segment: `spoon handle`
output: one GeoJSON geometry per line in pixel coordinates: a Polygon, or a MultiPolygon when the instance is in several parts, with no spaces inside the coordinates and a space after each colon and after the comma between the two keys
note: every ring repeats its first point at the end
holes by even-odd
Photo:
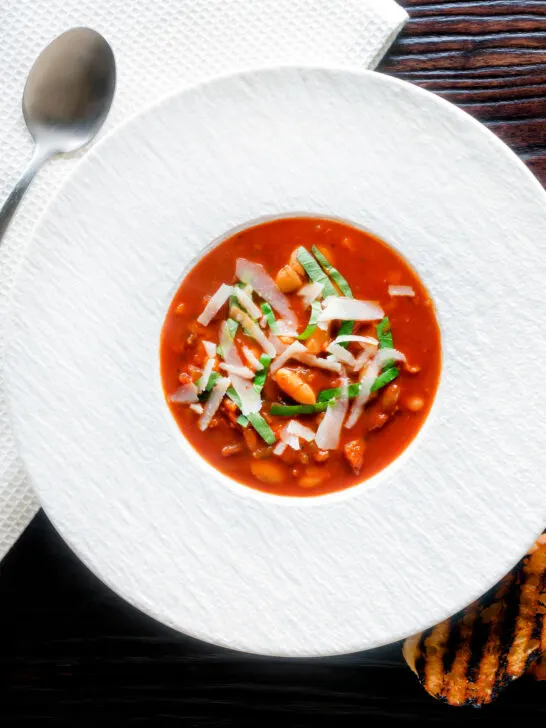
{"type": "Polygon", "coordinates": [[[35,146],[34,154],[22,176],[4,203],[0,211],[0,244],[2,241],[5,233],[24,194],[38,171],[50,155],[35,146]]]}

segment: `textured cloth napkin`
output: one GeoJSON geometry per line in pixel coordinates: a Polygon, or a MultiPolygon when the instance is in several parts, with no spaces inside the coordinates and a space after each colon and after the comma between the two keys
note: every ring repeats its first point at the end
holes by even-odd
{"type": "MultiPolygon", "coordinates": [[[[295,65],[345,66],[374,68],[407,20],[406,12],[392,0],[153,0],[4,0],[0,5],[0,75],[3,101],[0,107],[0,201],[6,197],[31,156],[32,144],[21,115],[21,98],[26,76],[39,51],[61,32],[75,26],[89,26],[101,32],[113,47],[118,66],[118,83],[114,104],[101,136],[127,117],[179,89],[219,74],[260,66],[295,65]]],[[[0,373],[3,369],[6,318],[16,269],[31,235],[32,228],[69,171],[73,168],[81,154],[49,162],[29,190],[0,249],[0,373]]],[[[16,451],[7,416],[3,381],[0,374],[0,560],[4,556],[39,508],[16,451]]]]}

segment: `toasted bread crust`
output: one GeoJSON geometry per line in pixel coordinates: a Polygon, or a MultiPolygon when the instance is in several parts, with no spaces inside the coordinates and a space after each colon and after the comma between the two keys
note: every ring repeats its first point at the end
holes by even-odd
{"type": "Polygon", "coordinates": [[[469,606],[463,613],[405,641],[403,648],[404,657],[425,689],[434,697],[454,706],[469,705],[479,706],[491,702],[504,687],[527,671],[546,648],[546,545],[540,542],[508,576],[504,578],[490,594],[469,606]]]}

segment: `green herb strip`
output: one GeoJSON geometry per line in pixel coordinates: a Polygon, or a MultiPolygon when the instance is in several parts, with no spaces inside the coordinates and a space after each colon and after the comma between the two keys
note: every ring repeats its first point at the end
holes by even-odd
{"type": "Polygon", "coordinates": [[[323,287],[323,296],[338,296],[337,292],[333,285],[329,279],[315,259],[303,246],[297,249],[297,260],[302,266],[312,282],[320,283],[323,287]]]}
{"type": "Polygon", "coordinates": [[[288,406],[277,404],[273,404],[270,411],[272,415],[288,417],[300,415],[307,415],[325,411],[329,405],[330,401],[325,402],[320,402],[314,405],[300,405],[288,406]]]}
{"type": "MultiPolygon", "coordinates": [[[[272,444],[276,442],[275,435],[267,423],[261,415],[257,413],[251,413],[247,416],[241,415],[237,418],[237,423],[244,427],[245,427],[250,423],[267,444],[272,444]]],[[[233,387],[231,385],[225,394],[233,401],[240,410],[242,409],[242,404],[239,396],[233,387]]]]}
{"type": "Polygon", "coordinates": [[[231,386],[227,388],[226,394],[236,405],[241,411],[242,409],[242,403],[240,398],[233,386],[231,386]]]}
{"type": "MultiPolygon", "coordinates": [[[[394,344],[389,317],[385,317],[376,327],[377,338],[379,343],[379,349],[394,348],[394,344]]],[[[383,364],[383,373],[395,367],[395,363],[392,359],[383,364]]]]}
{"type": "Polygon", "coordinates": [[[272,359],[269,355],[264,354],[260,356],[260,362],[264,368],[257,372],[254,379],[253,384],[254,388],[258,393],[262,392],[267,376],[272,359]]]}
{"type": "Polygon", "coordinates": [[[311,337],[315,331],[317,327],[317,322],[322,309],[321,305],[319,301],[314,301],[311,305],[311,312],[309,321],[307,326],[305,330],[298,338],[300,340],[305,340],[311,337]]]}
{"type": "MultiPolygon", "coordinates": [[[[227,391],[226,394],[234,403],[241,411],[242,409],[242,403],[240,398],[233,386],[230,386],[227,391]]],[[[248,426],[249,422],[248,418],[242,414],[236,419],[237,423],[244,427],[248,426]]]]}
{"type": "MultiPolygon", "coordinates": [[[[234,305],[239,306],[240,306],[240,304],[237,298],[233,293],[229,298],[229,305],[230,307],[234,305]]],[[[235,287],[239,288],[244,289],[246,284],[243,283],[239,281],[239,282],[235,283],[235,287]]]]}
{"type": "MultiPolygon", "coordinates": [[[[322,268],[332,279],[344,296],[350,298],[354,298],[352,291],[348,282],[342,275],[319,250],[316,246],[312,246],[312,252],[322,268]]],[[[345,335],[352,335],[354,328],[354,321],[343,321],[338,332],[338,336],[345,335]]],[[[340,346],[347,348],[350,342],[342,342],[340,346]]],[[[335,295],[338,295],[337,290],[335,290],[335,295]]]]}
{"type": "MultiPolygon", "coordinates": [[[[396,379],[399,375],[399,371],[397,367],[392,367],[387,370],[383,371],[381,375],[376,379],[371,389],[372,393],[381,389],[396,379]]],[[[321,391],[318,396],[318,403],[330,403],[342,396],[342,392],[341,388],[335,388],[321,391]]],[[[356,398],[360,390],[360,384],[355,383],[348,386],[348,394],[350,399],[356,398]]]]}
{"type": "Polygon", "coordinates": [[[236,334],[239,327],[239,323],[234,320],[230,318],[229,317],[226,321],[227,326],[230,336],[234,339],[236,334]]]}
{"type": "Polygon", "coordinates": [[[268,445],[273,445],[276,441],[275,435],[263,417],[258,413],[250,413],[248,416],[248,420],[257,432],[268,445]]]}
{"type": "Polygon", "coordinates": [[[325,272],[329,275],[341,291],[345,297],[354,298],[352,291],[348,282],[343,276],[330,262],[320,251],[316,246],[312,246],[312,252],[325,272]]]}
{"type": "Polygon", "coordinates": [[[205,401],[209,397],[212,390],[217,381],[221,376],[218,372],[213,371],[211,373],[206,386],[202,393],[198,396],[200,401],[205,401]]]}
{"type": "Polygon", "coordinates": [[[391,367],[383,371],[381,375],[377,378],[372,387],[371,392],[375,392],[384,387],[396,379],[399,375],[399,369],[395,366],[391,366],[391,367]]]}
{"type": "MultiPolygon", "coordinates": [[[[326,390],[322,390],[318,395],[317,399],[319,403],[327,403],[340,397],[342,393],[342,388],[333,388],[326,390]]],[[[361,386],[357,383],[349,384],[348,391],[349,398],[356,398],[358,394],[361,386]]]]}
{"type": "Polygon", "coordinates": [[[261,309],[266,318],[268,324],[273,334],[275,334],[277,330],[277,324],[275,315],[271,306],[269,303],[266,302],[261,304],[261,309]]]}
{"type": "Polygon", "coordinates": [[[381,322],[377,324],[376,329],[380,349],[387,348],[394,348],[393,339],[391,329],[390,321],[388,317],[385,317],[381,322]]]}
{"type": "MultiPolygon", "coordinates": [[[[337,336],[341,336],[352,335],[354,328],[354,321],[343,321],[340,326],[338,332],[337,336]]],[[[350,342],[343,342],[338,345],[347,348],[350,342]]]]}

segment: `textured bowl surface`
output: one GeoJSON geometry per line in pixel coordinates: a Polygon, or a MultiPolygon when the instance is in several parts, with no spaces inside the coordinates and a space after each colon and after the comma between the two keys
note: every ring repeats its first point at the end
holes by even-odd
{"type": "Polygon", "coordinates": [[[137,117],[104,140],[81,163],[39,223],[20,273],[14,300],[6,375],[11,415],[20,450],[32,482],[54,524],[85,563],[121,596],[166,624],[201,639],[240,650],[291,656],[321,655],[362,650],[403,637],[450,615],[485,591],[513,565],[545,525],[546,451],[543,441],[546,388],[540,363],[545,361],[546,197],[538,182],[502,143],[468,116],[428,93],[379,74],[315,69],[275,69],[232,76],[186,91],[137,117]],[[279,499],[233,484],[204,464],[179,433],[162,398],[158,363],[159,333],[172,295],[185,270],[211,242],[235,228],[266,217],[296,213],[340,217],[376,233],[401,251],[417,269],[435,300],[443,337],[443,374],[433,411],[418,439],[399,461],[368,483],[337,495],[314,499],[279,499]]]}

